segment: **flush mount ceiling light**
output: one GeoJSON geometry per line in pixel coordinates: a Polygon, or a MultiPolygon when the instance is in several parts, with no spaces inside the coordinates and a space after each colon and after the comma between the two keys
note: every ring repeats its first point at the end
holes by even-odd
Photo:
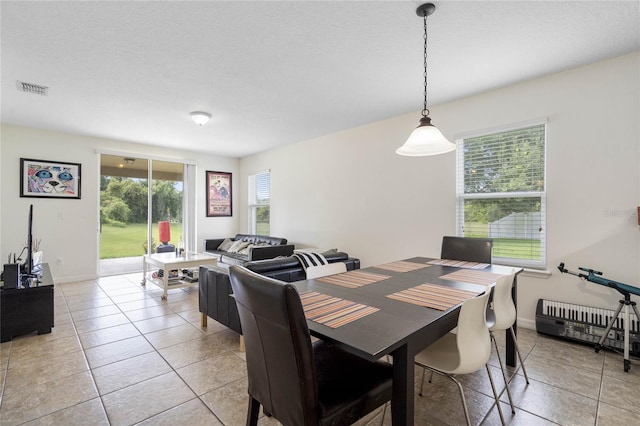
{"type": "Polygon", "coordinates": [[[427,16],[432,14],[435,10],[435,5],[432,3],[425,3],[417,8],[416,12],[418,16],[422,17],[424,22],[424,101],[422,115],[419,126],[413,131],[403,146],[396,150],[397,154],[405,156],[427,156],[441,154],[455,150],[456,146],[445,138],[442,134],[431,122],[427,105],[427,16]]]}
{"type": "Polygon", "coordinates": [[[201,126],[207,123],[211,117],[211,114],[205,112],[199,111],[193,111],[195,112],[191,112],[191,116],[194,122],[199,125],[201,126]]]}
{"type": "Polygon", "coordinates": [[[124,160],[125,164],[129,165],[133,165],[135,161],[135,158],[126,157],[122,160],[124,160]]]}

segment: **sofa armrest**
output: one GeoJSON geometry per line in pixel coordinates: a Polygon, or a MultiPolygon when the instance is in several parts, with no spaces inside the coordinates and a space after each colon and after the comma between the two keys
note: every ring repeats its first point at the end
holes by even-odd
{"type": "Polygon", "coordinates": [[[221,243],[226,239],[223,238],[221,239],[205,239],[204,242],[204,251],[216,251],[221,243]]]}
{"type": "Polygon", "coordinates": [[[271,259],[282,256],[292,256],[295,245],[291,244],[289,245],[279,245],[269,246],[253,247],[249,250],[248,259],[250,261],[271,259]]]}
{"type": "Polygon", "coordinates": [[[199,311],[207,316],[241,334],[241,326],[235,301],[231,296],[232,290],[227,269],[215,266],[199,266],[199,311]]]}

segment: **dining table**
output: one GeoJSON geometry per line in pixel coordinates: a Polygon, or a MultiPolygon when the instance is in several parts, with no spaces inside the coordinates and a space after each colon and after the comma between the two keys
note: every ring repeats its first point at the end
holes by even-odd
{"type": "MultiPolygon", "coordinates": [[[[483,293],[489,289],[501,275],[515,274],[512,296],[516,299],[517,275],[523,269],[511,267],[470,262],[422,257],[414,257],[318,278],[293,282],[300,294],[309,329],[312,336],[334,344],[351,353],[373,362],[389,355],[393,358],[393,384],[391,405],[393,425],[414,425],[414,359],[416,354],[433,343],[456,327],[461,304],[466,299],[483,293]]],[[[513,341],[507,332],[508,363],[515,366],[515,350],[513,341]]]]}

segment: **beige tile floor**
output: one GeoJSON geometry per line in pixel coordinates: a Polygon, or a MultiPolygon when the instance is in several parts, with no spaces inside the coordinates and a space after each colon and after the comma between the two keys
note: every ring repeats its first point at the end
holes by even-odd
{"type": "MultiPolygon", "coordinates": [[[[51,334],[22,336],[0,345],[0,421],[1,425],[159,425],[244,425],[247,399],[244,354],[238,351],[238,335],[212,320],[206,330],[200,327],[197,288],[171,291],[167,303],[161,300],[162,291],[153,285],[140,286],[140,272],[83,282],[56,285],[55,291],[55,326],[51,334]]],[[[623,373],[622,356],[605,351],[597,354],[589,347],[540,336],[532,330],[519,329],[520,342],[530,379],[528,386],[520,371],[510,385],[517,409],[511,416],[505,392],[501,394],[502,407],[510,425],[640,425],[640,362],[633,360],[631,372],[623,373]]],[[[460,425],[464,419],[457,390],[451,382],[435,375],[433,383],[425,383],[425,397],[416,396],[416,425],[460,425]]],[[[473,425],[495,425],[500,424],[485,370],[462,378],[473,425]]],[[[358,422],[360,426],[380,424],[381,410],[358,422]]],[[[501,379],[495,353],[490,362],[494,378],[501,379]]],[[[278,425],[275,420],[262,417],[260,425],[278,425]]],[[[391,424],[388,409],[383,424],[391,424]]],[[[416,387],[421,382],[419,369],[416,373],[416,387]]]]}

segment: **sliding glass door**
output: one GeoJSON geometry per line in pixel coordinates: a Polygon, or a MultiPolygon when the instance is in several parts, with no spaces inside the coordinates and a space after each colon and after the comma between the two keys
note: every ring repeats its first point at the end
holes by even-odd
{"type": "Polygon", "coordinates": [[[189,168],[184,163],[108,154],[101,154],[100,199],[100,275],[118,274],[142,270],[142,256],[146,253],[154,253],[158,251],[172,251],[182,243],[184,245],[183,230],[185,223],[185,171],[189,168]],[[160,236],[158,223],[164,232],[160,236]]]}

